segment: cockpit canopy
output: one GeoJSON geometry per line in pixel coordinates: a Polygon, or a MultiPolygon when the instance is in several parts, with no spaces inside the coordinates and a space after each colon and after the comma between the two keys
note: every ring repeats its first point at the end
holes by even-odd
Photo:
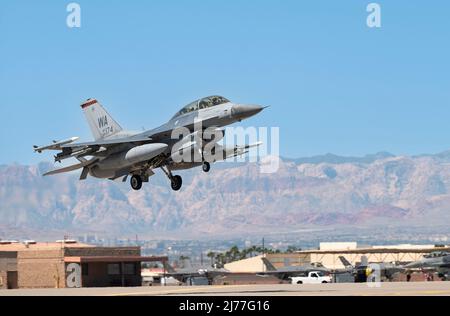
{"type": "Polygon", "coordinates": [[[195,101],[187,105],[180,110],[172,119],[182,115],[188,113],[201,109],[203,109],[222,104],[230,102],[229,100],[221,96],[212,96],[204,98],[195,101]]]}

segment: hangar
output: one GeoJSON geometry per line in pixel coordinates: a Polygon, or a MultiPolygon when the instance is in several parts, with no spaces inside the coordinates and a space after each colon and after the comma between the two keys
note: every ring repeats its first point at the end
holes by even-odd
{"type": "MultiPolygon", "coordinates": [[[[413,245],[409,244],[395,245],[367,246],[359,247],[356,242],[328,242],[320,243],[319,249],[314,249],[304,250],[292,253],[285,253],[263,254],[275,268],[281,268],[289,266],[316,265],[332,270],[345,268],[339,257],[343,255],[351,264],[356,265],[361,262],[362,257],[367,257],[368,262],[377,263],[390,263],[394,262],[399,263],[405,263],[419,260],[424,255],[436,251],[445,251],[450,252],[450,247],[446,246],[424,245],[413,245]]],[[[267,268],[261,259],[264,256],[260,255],[255,257],[245,259],[229,263],[225,265],[226,269],[232,272],[239,273],[254,273],[265,272],[267,268]]]]}
{"type": "Polygon", "coordinates": [[[341,256],[345,257],[353,266],[361,263],[362,257],[367,257],[368,262],[375,263],[406,263],[419,260],[425,255],[435,251],[449,251],[450,249],[448,246],[427,245],[414,245],[410,244],[369,246],[358,247],[357,242],[347,243],[338,242],[336,243],[320,243],[319,249],[315,250],[307,250],[299,252],[298,255],[305,258],[311,263],[319,263],[329,269],[343,269],[344,265],[339,258],[341,256]]]}

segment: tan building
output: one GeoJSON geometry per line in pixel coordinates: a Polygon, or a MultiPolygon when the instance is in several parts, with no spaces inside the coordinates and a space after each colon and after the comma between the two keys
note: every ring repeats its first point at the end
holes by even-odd
{"type": "MultiPolygon", "coordinates": [[[[231,272],[236,273],[255,273],[266,272],[267,268],[262,259],[264,257],[261,255],[241,260],[229,263],[224,265],[224,268],[231,272]]],[[[285,266],[299,266],[311,263],[310,262],[310,255],[303,255],[299,253],[287,254],[283,253],[281,254],[265,254],[265,257],[277,268],[281,268],[285,266]]]]}
{"type": "Polygon", "coordinates": [[[162,261],[167,261],[167,257],[141,257],[140,252],[140,247],[99,247],[73,242],[37,243],[16,243],[0,242],[0,288],[44,288],[123,286],[141,286],[141,262],[162,261]]]}
{"type": "Polygon", "coordinates": [[[229,263],[224,265],[224,268],[229,271],[233,273],[252,273],[265,272],[266,268],[262,260],[261,261],[262,257],[261,255],[257,256],[241,260],[229,263]]]}
{"type": "Polygon", "coordinates": [[[0,252],[0,289],[17,288],[17,252],[0,252]]]}

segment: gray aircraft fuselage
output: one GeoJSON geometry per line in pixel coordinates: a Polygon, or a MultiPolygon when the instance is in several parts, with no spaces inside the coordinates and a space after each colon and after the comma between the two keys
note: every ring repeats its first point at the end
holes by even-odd
{"type": "MultiPolygon", "coordinates": [[[[196,110],[191,112],[175,116],[164,124],[156,128],[141,133],[125,132],[121,133],[120,137],[129,136],[130,143],[111,148],[110,150],[105,151],[102,155],[106,157],[104,160],[115,154],[119,155],[129,149],[134,148],[133,139],[151,138],[153,142],[162,143],[169,145],[162,151],[167,154],[171,154],[172,146],[180,139],[172,139],[172,132],[179,128],[187,128],[192,134],[196,124],[200,124],[203,130],[208,128],[215,127],[220,128],[241,121],[258,113],[264,108],[256,105],[240,105],[229,102],[222,104],[203,109],[196,110]]],[[[123,169],[117,169],[118,166],[111,166],[111,164],[107,164],[100,160],[97,165],[92,167],[90,174],[95,177],[102,178],[114,178],[122,175],[126,173],[128,169],[139,168],[140,165],[145,163],[145,161],[134,164],[123,169]]],[[[175,170],[191,168],[203,164],[200,162],[171,164],[170,169],[175,170]]]]}
{"type": "Polygon", "coordinates": [[[404,266],[407,269],[430,269],[447,274],[450,269],[450,253],[441,252],[435,252],[425,256],[421,259],[417,261],[408,264],[404,266]]]}
{"type": "Polygon", "coordinates": [[[79,164],[66,167],[48,172],[44,175],[50,175],[67,172],[82,168],[80,180],[84,180],[89,175],[98,178],[116,179],[123,176],[123,181],[131,175],[131,185],[135,190],[139,190],[143,182],[147,182],[149,177],[154,174],[152,170],[156,168],[161,168],[171,181],[173,190],[180,190],[182,181],[181,177],[172,175],[172,170],[187,169],[202,165],[205,172],[209,171],[211,162],[225,159],[246,153],[248,149],[259,145],[260,143],[242,146],[235,146],[231,148],[217,147],[218,152],[222,154],[221,158],[214,154],[214,159],[208,162],[204,148],[206,141],[202,138],[205,130],[210,129],[223,135],[222,127],[241,121],[262,111],[263,107],[256,105],[247,105],[234,103],[220,96],[212,96],[194,101],[183,108],[166,123],[154,129],[142,132],[125,131],[95,99],[89,99],[81,105],[95,140],[87,143],[72,143],[78,138],[74,137],[45,146],[34,146],[34,151],[40,153],[45,150],[62,150],[55,157],[55,162],[74,157],[79,160],[79,164]],[[184,141],[188,144],[178,152],[189,151],[196,153],[200,152],[201,160],[177,160],[173,151],[175,145],[184,141]],[[190,139],[199,134],[202,134],[193,143],[190,139]],[[94,157],[89,160],[84,157],[94,157]]]}

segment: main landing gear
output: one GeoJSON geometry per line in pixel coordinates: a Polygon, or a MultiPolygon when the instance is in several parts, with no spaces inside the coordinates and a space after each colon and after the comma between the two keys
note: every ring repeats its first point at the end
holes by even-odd
{"type": "Polygon", "coordinates": [[[175,191],[177,191],[181,189],[182,185],[182,177],[178,175],[174,176],[173,176],[171,180],[171,188],[175,191]]]}
{"type": "Polygon", "coordinates": [[[143,183],[141,176],[137,175],[133,175],[130,180],[130,182],[132,189],[136,190],[140,190],[142,187],[142,181],[143,183]]]}
{"type": "MultiPolygon", "coordinates": [[[[171,182],[171,187],[174,191],[178,191],[181,189],[182,185],[182,177],[178,175],[173,175],[170,169],[166,167],[162,166],[160,167],[169,179],[171,182]]],[[[144,180],[141,175],[137,174],[136,174],[131,177],[130,182],[131,186],[133,190],[140,190],[144,181],[147,182],[149,178],[144,176],[144,180]]],[[[211,167],[210,163],[205,161],[202,165],[202,170],[206,173],[210,171],[211,167]]],[[[125,177],[123,181],[127,181],[125,177]]]]}
{"type": "Polygon", "coordinates": [[[167,176],[171,182],[171,188],[175,191],[177,191],[181,189],[182,185],[182,177],[178,175],[176,175],[174,176],[170,170],[170,169],[164,167],[160,167],[167,176]]]}

